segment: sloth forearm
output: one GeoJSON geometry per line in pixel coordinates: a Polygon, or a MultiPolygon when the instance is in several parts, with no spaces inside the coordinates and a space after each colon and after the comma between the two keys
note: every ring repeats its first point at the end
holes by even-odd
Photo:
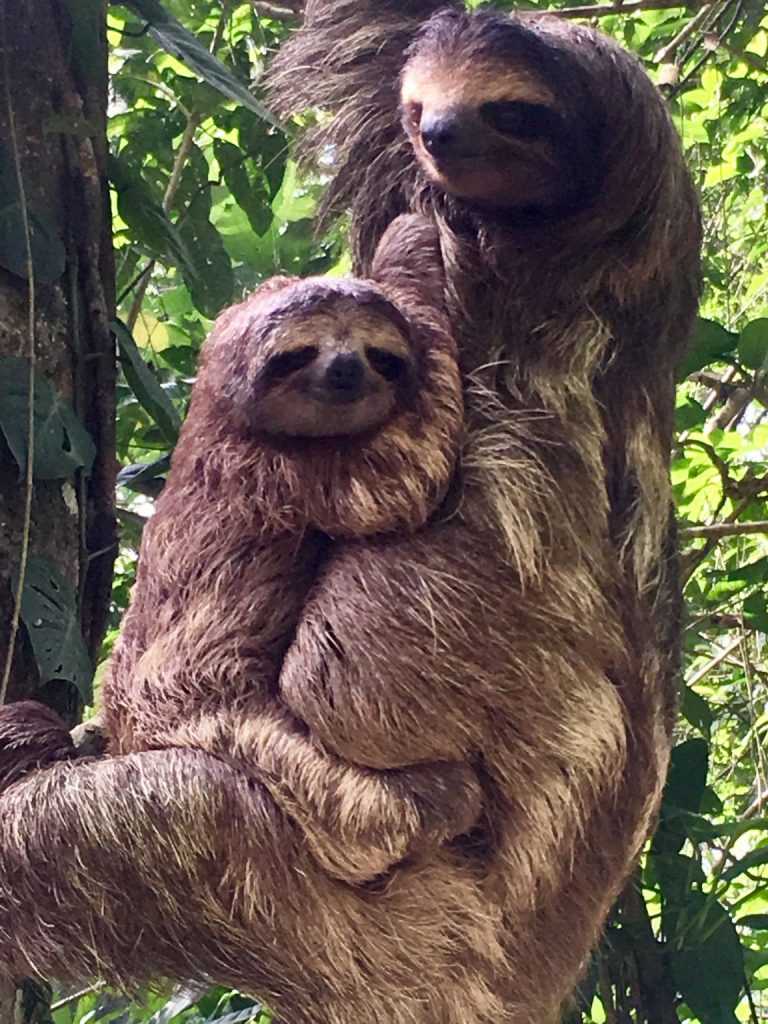
{"type": "Polygon", "coordinates": [[[102,976],[111,981],[130,984],[163,976],[207,979],[214,964],[218,976],[247,985],[263,975],[258,965],[259,934],[270,935],[267,911],[243,892],[243,878],[235,877],[250,863],[257,892],[259,876],[288,877],[296,836],[263,788],[217,759],[199,752],[170,750],[58,766],[29,775],[0,796],[0,975],[20,976],[31,971],[65,980],[102,976]]]}
{"type": "Polygon", "coordinates": [[[377,771],[353,765],[316,745],[304,724],[279,705],[254,705],[195,717],[158,737],[158,741],[169,746],[211,753],[260,780],[283,812],[299,824],[317,860],[330,874],[350,882],[364,882],[384,873],[405,858],[432,849],[472,828],[481,812],[482,792],[473,767],[463,762],[423,764],[395,771],[377,771]]]}

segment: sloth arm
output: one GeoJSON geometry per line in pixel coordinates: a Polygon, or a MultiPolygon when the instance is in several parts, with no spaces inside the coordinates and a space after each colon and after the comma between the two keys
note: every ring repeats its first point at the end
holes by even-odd
{"type": "Polygon", "coordinates": [[[446,761],[472,763],[475,752],[482,750],[489,726],[485,710],[505,666],[490,674],[485,648],[501,626],[510,627],[510,615],[500,610],[513,596],[516,578],[504,563],[493,534],[458,518],[430,525],[414,535],[347,544],[330,555],[305,606],[294,640],[284,659],[280,684],[282,698],[295,715],[307,723],[314,737],[345,759],[374,768],[391,769],[413,764],[446,761]]]}
{"type": "Polygon", "coordinates": [[[171,591],[180,603],[175,611],[161,601],[155,586],[166,570],[151,574],[156,553],[164,551],[163,511],[147,535],[143,569],[149,578],[141,578],[102,692],[111,752],[122,754],[172,748],[204,751],[261,780],[281,808],[301,825],[310,847],[329,872],[356,883],[377,876],[410,855],[430,849],[470,828],[480,812],[481,793],[474,770],[462,763],[421,764],[395,772],[372,771],[346,761],[313,741],[303,722],[282,705],[276,688],[282,659],[322,560],[345,543],[333,545],[310,531],[299,545],[291,535],[249,543],[242,551],[217,552],[218,565],[197,580],[194,592],[177,578],[171,591]]]}
{"type": "MultiPolygon", "coordinates": [[[[67,982],[97,977],[128,987],[163,977],[228,983],[268,997],[280,991],[278,978],[291,978],[284,942],[302,943],[297,907],[311,907],[323,884],[311,860],[302,855],[302,837],[255,778],[202,751],[175,749],[59,764],[31,773],[2,792],[0,802],[0,979],[17,979],[33,972],[67,982]]],[[[0,708],[0,769],[6,766],[9,734],[26,738],[12,753],[30,756],[37,738],[61,759],[75,755],[65,729],[44,707],[27,702],[0,708]]]]}

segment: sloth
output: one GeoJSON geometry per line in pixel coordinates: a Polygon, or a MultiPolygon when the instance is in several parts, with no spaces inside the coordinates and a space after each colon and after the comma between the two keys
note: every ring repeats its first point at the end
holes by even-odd
{"type": "MultiPolygon", "coordinates": [[[[305,726],[279,698],[280,673],[305,601],[319,577],[344,592],[355,570],[330,541],[413,532],[423,526],[441,502],[454,469],[463,427],[463,401],[454,345],[441,308],[442,274],[434,227],[417,216],[403,216],[385,234],[373,268],[373,282],[275,279],[221,316],[201,355],[200,375],[167,488],[145,535],[137,584],[103,698],[106,730],[115,754],[153,748],[191,748],[226,757],[255,770],[282,808],[302,823],[314,855],[330,871],[350,881],[368,881],[414,851],[466,831],[477,815],[481,795],[475,772],[465,761],[409,767],[389,776],[358,770],[316,747],[305,726]]],[[[301,690],[324,685],[324,676],[306,673],[294,657],[301,690]]]]}
{"type": "MultiPolygon", "coordinates": [[[[271,72],[273,107],[282,115],[319,106],[324,117],[304,119],[299,155],[330,178],[319,223],[349,218],[355,271],[364,274],[387,223],[405,211],[416,210],[437,224],[446,271],[446,299],[464,373],[467,429],[456,537],[432,534],[423,565],[442,566],[485,601],[489,621],[472,620],[477,661],[487,665],[498,642],[496,687],[466,706],[460,685],[451,692],[454,736],[444,727],[430,743],[423,730],[426,699],[411,716],[412,695],[390,711],[399,739],[421,757],[463,748],[467,731],[483,754],[485,805],[479,835],[487,904],[500,915],[501,978],[489,983],[500,1005],[487,1019],[525,1024],[556,1018],[588,962],[589,954],[655,820],[668,761],[675,712],[681,604],[668,468],[673,423],[675,370],[691,334],[699,295],[701,227],[697,200],[669,114],[638,61],[598,31],[546,15],[464,11],[460,3],[441,0],[307,0],[304,25],[278,54],[271,72]],[[558,733],[570,754],[554,771],[552,737],[558,733]],[[504,570],[491,584],[484,569],[495,561],[504,570]]],[[[356,731],[369,713],[362,672],[351,695],[348,675],[324,702],[302,697],[288,665],[282,684],[297,713],[343,757],[355,750],[356,731]]],[[[352,663],[371,649],[340,629],[337,639],[352,663]]],[[[366,752],[369,762],[386,766],[395,749],[377,748],[366,752]]],[[[486,1020],[469,1000],[463,1020],[486,1020]]],[[[306,613],[295,642],[312,638],[306,613]]]]}
{"type": "MultiPolygon", "coordinates": [[[[116,757],[73,765],[58,764],[14,781],[0,803],[0,965],[13,976],[31,968],[71,979],[97,973],[126,985],[154,976],[211,979],[259,994],[290,1024],[324,1019],[333,1024],[548,1024],[559,1018],[654,820],[669,756],[679,607],[668,474],[674,367],[690,329],[698,290],[699,213],[676,137],[660,98],[634,60],[600,34],[547,18],[473,13],[432,0],[309,0],[304,26],[278,56],[273,76],[275,102],[282,111],[320,105],[329,112],[308,134],[303,153],[330,173],[325,218],[349,214],[357,275],[378,281],[376,251],[396,217],[416,212],[437,229],[446,278],[425,296],[421,242],[401,250],[411,301],[394,300],[410,322],[448,323],[456,336],[465,406],[459,471],[428,487],[418,471],[432,472],[413,420],[398,435],[396,458],[414,456],[386,489],[372,485],[380,458],[343,462],[368,435],[301,439],[335,457],[307,460],[292,474],[289,434],[272,437],[270,474],[260,475],[228,433],[230,393],[204,381],[175,468],[179,489],[152,537],[156,569],[143,577],[109,681],[108,720],[116,757]],[[251,700],[256,722],[266,713],[334,768],[302,780],[250,732],[251,700]],[[393,795],[415,827],[383,825],[361,780],[393,795]],[[275,534],[265,552],[247,529],[257,504],[275,534]]],[[[335,348],[303,339],[296,386],[312,390],[335,348]]],[[[289,380],[273,392],[276,422],[288,411],[289,380]]],[[[234,355],[226,381],[257,380],[234,355]]],[[[39,722],[54,759],[63,755],[48,722],[39,722]]],[[[7,756],[24,753],[5,729],[7,756]]],[[[324,420],[308,410],[302,430],[324,420]]]]}

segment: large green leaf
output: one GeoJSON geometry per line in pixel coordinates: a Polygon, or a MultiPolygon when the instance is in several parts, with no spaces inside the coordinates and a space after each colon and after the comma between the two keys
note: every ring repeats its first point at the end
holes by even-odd
{"type": "Polygon", "coordinates": [[[271,225],[273,217],[270,194],[266,177],[260,169],[254,169],[241,150],[232,144],[223,140],[215,140],[214,151],[227,187],[238,204],[245,211],[252,229],[259,235],[263,235],[271,225]]]}
{"type": "Polygon", "coordinates": [[[678,380],[683,380],[692,373],[733,352],[737,345],[738,335],[727,330],[720,324],[707,319],[699,319],[697,325],[688,354],[678,369],[678,380]]]}
{"type": "Polygon", "coordinates": [[[152,35],[164,49],[182,61],[196,74],[226,97],[246,107],[263,119],[278,127],[279,122],[250,92],[243,83],[188,30],[179,22],[156,0],[126,0],[126,4],[147,21],[152,35]]]}
{"type": "Polygon", "coordinates": [[[153,257],[170,257],[185,274],[192,275],[196,273],[194,261],[177,228],[166,215],[161,204],[139,172],[121,157],[111,156],[108,162],[108,177],[116,192],[118,212],[133,233],[136,241],[143,244],[153,257]]]}
{"type": "Polygon", "coordinates": [[[117,320],[112,324],[118,343],[120,362],[125,377],[139,402],[161,430],[165,439],[169,445],[175,444],[181,424],[181,417],[156,376],[144,360],[129,330],[121,321],[117,320]]]}
{"type": "Polygon", "coordinates": [[[669,956],[673,978],[683,998],[702,1024],[738,1024],[734,1009],[739,1001],[744,984],[744,961],[740,940],[728,912],[719,904],[699,891],[691,891],[684,903],[665,915],[664,925],[672,947],[669,956]]]}
{"type": "MultiPolygon", "coordinates": [[[[40,480],[70,478],[78,468],[89,474],[95,457],[96,450],[92,440],[69,403],[54,390],[48,380],[38,373],[34,375],[34,449],[33,476],[40,480]]],[[[18,357],[0,357],[0,428],[22,474],[26,468],[28,450],[29,360],[18,357]]]]}
{"type": "Polygon", "coordinates": [[[232,302],[234,290],[234,277],[231,261],[219,232],[209,219],[210,207],[209,197],[204,193],[199,193],[189,205],[186,217],[180,229],[185,244],[195,258],[193,273],[183,272],[184,279],[196,308],[205,316],[211,319],[215,318],[221,310],[232,302]]]}
{"type": "MultiPolygon", "coordinates": [[[[31,556],[27,563],[22,594],[21,615],[39,671],[41,685],[56,680],[68,681],[77,688],[85,704],[92,703],[92,685],[93,669],[83,639],[80,627],[75,590],[50,561],[41,557],[31,556]]],[[[18,586],[17,575],[13,586],[18,586]]]]}
{"type": "Polygon", "coordinates": [[[765,845],[748,853],[743,857],[738,860],[722,873],[721,879],[726,881],[734,878],[753,868],[760,867],[768,864],[768,845],[765,845]]]}

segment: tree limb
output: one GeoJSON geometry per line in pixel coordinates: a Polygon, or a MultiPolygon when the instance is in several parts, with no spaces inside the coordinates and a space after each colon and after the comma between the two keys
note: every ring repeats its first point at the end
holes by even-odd
{"type": "Polygon", "coordinates": [[[596,18],[619,14],[628,14],[640,10],[663,10],[675,8],[707,7],[711,6],[711,0],[706,0],[705,4],[693,3],[687,3],[683,0],[624,0],[623,3],[584,5],[550,10],[546,13],[556,16],[570,18],[596,18]]]}
{"type": "Polygon", "coordinates": [[[696,538],[700,537],[717,538],[732,536],[759,534],[768,534],[768,520],[761,520],[752,522],[736,523],[726,522],[707,525],[687,527],[680,530],[680,537],[696,538]]]}

